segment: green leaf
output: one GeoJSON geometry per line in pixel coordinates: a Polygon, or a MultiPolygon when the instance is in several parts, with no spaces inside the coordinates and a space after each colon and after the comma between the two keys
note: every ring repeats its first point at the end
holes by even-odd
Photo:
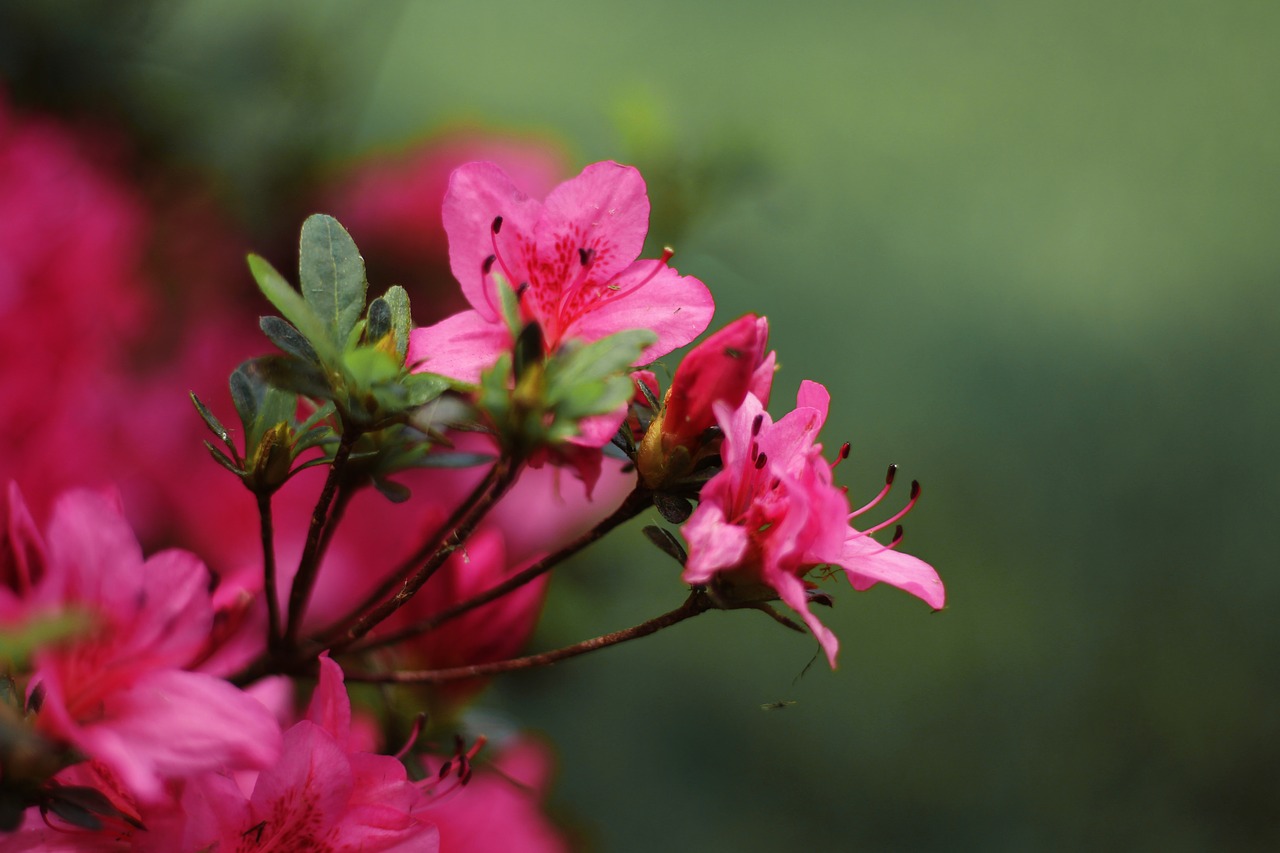
{"type": "Polygon", "coordinates": [[[436,374],[419,373],[407,376],[402,382],[409,393],[406,402],[409,407],[421,406],[437,398],[451,386],[449,380],[436,374]]]}
{"type": "Polygon", "coordinates": [[[89,628],[92,624],[84,614],[76,612],[64,612],[54,615],[33,616],[20,625],[11,625],[0,631],[0,666],[6,669],[11,666],[20,665],[37,649],[56,643],[89,628]]]}
{"type": "Polygon", "coordinates": [[[411,490],[406,486],[400,483],[381,478],[375,477],[372,480],[374,487],[385,497],[394,503],[402,503],[408,500],[411,496],[411,490]]]}
{"type": "Polygon", "coordinates": [[[332,342],[336,347],[343,343],[364,311],[367,287],[364,261],[349,234],[334,218],[323,214],[314,214],[304,222],[301,233],[299,273],[303,297],[328,331],[332,342]]]}
{"type": "Polygon", "coordinates": [[[280,423],[292,424],[297,408],[297,394],[274,388],[268,388],[254,424],[253,432],[251,438],[254,447],[260,443],[265,432],[280,423]]]}
{"type": "Polygon", "coordinates": [[[288,356],[265,356],[251,360],[252,369],[271,386],[307,397],[318,399],[332,399],[335,393],[330,386],[327,375],[316,365],[288,356]]]}
{"type": "Polygon", "coordinates": [[[513,338],[517,337],[521,331],[521,326],[519,306],[519,296],[512,287],[501,274],[493,273],[492,276],[499,299],[499,311],[513,338]]]}
{"type": "Polygon", "coordinates": [[[221,451],[210,442],[206,440],[204,444],[211,454],[215,461],[232,473],[238,476],[244,476],[244,470],[229,458],[221,451]]]}
{"type": "Polygon", "coordinates": [[[392,312],[391,327],[395,337],[396,350],[402,361],[406,357],[412,323],[409,297],[404,288],[398,285],[394,285],[387,290],[382,298],[389,306],[392,312]]]}
{"type": "Polygon", "coordinates": [[[642,531],[648,540],[683,566],[687,560],[687,554],[684,548],[669,530],[655,525],[650,525],[643,528],[642,531]]]}
{"type": "Polygon", "coordinates": [[[457,452],[459,453],[437,453],[424,456],[413,463],[414,467],[435,468],[459,468],[479,466],[493,462],[496,457],[491,454],[457,452]]]}
{"type": "Polygon", "coordinates": [[[249,267],[261,291],[273,305],[311,344],[323,362],[331,362],[336,358],[337,348],[328,328],[296,290],[265,259],[251,253],[248,257],[249,267]]]}
{"type": "Polygon", "coordinates": [[[401,366],[391,355],[374,347],[364,346],[347,352],[344,357],[344,365],[357,387],[366,389],[395,380],[400,375],[401,366]]]}
{"type": "Polygon", "coordinates": [[[257,419],[257,414],[265,397],[267,386],[263,377],[255,368],[255,360],[251,359],[238,366],[229,377],[229,386],[233,404],[247,434],[257,419]]]}
{"type": "Polygon", "coordinates": [[[585,381],[602,379],[629,368],[645,348],[656,341],[656,335],[646,328],[621,332],[592,343],[570,349],[562,349],[553,360],[555,378],[549,377],[549,398],[554,399],[557,389],[566,389],[585,381]]]}
{"type": "Polygon", "coordinates": [[[230,445],[229,433],[219,420],[195,394],[194,392],[189,392],[190,397],[198,412],[212,433],[224,443],[230,445]]]}
{"type": "Polygon", "coordinates": [[[260,329],[273,344],[283,351],[306,361],[315,362],[319,361],[316,351],[303,335],[285,320],[274,316],[262,316],[259,321],[260,329]]]}
{"type": "Polygon", "coordinates": [[[374,344],[392,331],[392,309],[383,297],[377,297],[369,305],[367,315],[366,338],[367,343],[374,344]]]}

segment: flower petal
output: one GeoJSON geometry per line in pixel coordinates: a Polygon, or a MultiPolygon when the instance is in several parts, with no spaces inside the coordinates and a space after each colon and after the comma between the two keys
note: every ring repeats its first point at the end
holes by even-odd
{"type": "Polygon", "coordinates": [[[415,371],[436,373],[468,383],[478,384],[482,372],[493,365],[500,354],[511,347],[511,336],[506,326],[500,321],[488,321],[477,311],[465,311],[447,318],[432,326],[414,329],[411,333],[407,356],[407,361],[415,371]]]}
{"type": "Polygon", "coordinates": [[[689,555],[682,578],[686,582],[692,584],[708,583],[717,571],[736,568],[740,565],[747,550],[749,539],[747,532],[742,526],[727,523],[724,513],[716,502],[704,498],[685,524],[681,531],[689,546],[689,555]]]}
{"type": "Polygon", "coordinates": [[[659,261],[647,260],[634,263],[603,290],[601,297],[581,311],[569,324],[562,335],[566,338],[578,337],[592,342],[625,329],[649,329],[657,334],[658,340],[643,352],[635,364],[645,364],[691,342],[707,328],[714,312],[714,302],[707,287],[696,278],[682,275],[665,265],[654,274],[654,266],[659,261]],[[651,275],[651,279],[641,285],[640,281],[651,275]]]}
{"type": "Polygon", "coordinates": [[[865,590],[880,581],[899,588],[919,598],[937,611],[945,605],[945,589],[936,571],[922,560],[885,547],[868,536],[852,530],[844,544],[839,563],[844,568],[853,587],[858,590],[865,590]]]}
{"type": "Polygon", "coordinates": [[[560,286],[573,278],[581,266],[579,249],[591,250],[591,278],[596,281],[607,281],[626,268],[640,255],[648,228],[650,206],[644,181],[636,169],[609,160],[588,165],[580,175],[560,185],[547,198],[536,231],[539,269],[534,273],[535,285],[553,286],[561,293],[560,286]]]}
{"type": "Polygon", "coordinates": [[[825,652],[830,666],[834,670],[836,666],[836,659],[839,647],[839,640],[810,610],[804,582],[794,575],[783,572],[766,572],[766,581],[772,585],[778,593],[780,599],[800,615],[825,652]]]}
{"type": "Polygon", "coordinates": [[[493,269],[513,278],[507,283],[514,287],[529,278],[528,265],[531,260],[527,247],[532,240],[542,205],[519,190],[501,168],[490,162],[472,162],[459,167],[451,175],[444,201],[442,217],[448,240],[451,269],[469,303],[487,320],[497,323],[500,319],[491,279],[481,271],[486,259],[493,254],[496,239],[503,263],[493,269]],[[493,233],[494,219],[500,216],[504,222],[498,236],[493,233]]]}

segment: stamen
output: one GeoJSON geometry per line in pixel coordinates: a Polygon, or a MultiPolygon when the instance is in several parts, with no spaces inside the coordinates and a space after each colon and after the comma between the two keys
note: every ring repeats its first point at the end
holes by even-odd
{"type": "Polygon", "coordinates": [[[622,293],[632,293],[642,288],[667,267],[668,262],[674,254],[674,250],[669,247],[665,247],[660,258],[655,259],[653,268],[644,278],[629,286],[623,291],[621,285],[616,283],[616,279],[605,286],[616,295],[622,293]]]}
{"type": "Polygon", "coordinates": [[[764,414],[760,413],[755,416],[752,423],[751,434],[753,438],[759,435],[761,431],[764,418],[764,414]]]}
{"type": "Polygon", "coordinates": [[[880,502],[889,494],[896,475],[897,468],[897,464],[891,464],[888,469],[883,489],[869,502],[860,508],[850,513],[849,518],[853,518],[863,513],[877,505],[880,502]]]}
{"type": "Polygon", "coordinates": [[[767,463],[767,454],[761,453],[756,457],[755,468],[759,470],[763,469],[767,463]]]}
{"type": "Polygon", "coordinates": [[[841,447],[835,459],[831,464],[831,469],[834,470],[838,465],[849,457],[851,448],[849,442],[845,442],[841,447]]]}
{"type": "Polygon", "coordinates": [[[595,250],[587,248],[578,248],[579,256],[581,265],[584,267],[588,266],[593,259],[595,254],[595,250]]]}
{"type": "Polygon", "coordinates": [[[401,748],[394,756],[397,760],[401,760],[406,756],[417,741],[421,734],[424,727],[427,716],[426,712],[420,712],[415,716],[412,728],[404,744],[401,748]]]}
{"type": "Polygon", "coordinates": [[[518,303],[522,298],[525,293],[530,287],[530,283],[526,281],[520,284],[516,291],[516,295],[518,303]]]}
{"type": "Polygon", "coordinates": [[[920,487],[918,482],[913,480],[909,500],[905,507],[888,519],[862,532],[867,535],[874,533],[895,523],[911,511],[919,499],[920,491],[920,487]]]}
{"type": "MultiPolygon", "coordinates": [[[[491,229],[491,244],[493,251],[492,255],[486,258],[482,266],[483,275],[489,275],[496,260],[508,285],[516,280],[503,258],[496,241],[496,236],[500,232],[503,220],[503,216],[497,216],[493,221],[491,229]]],[[[495,294],[490,292],[490,288],[484,288],[484,294],[490,308],[497,312],[499,306],[494,302],[495,294]]]]}

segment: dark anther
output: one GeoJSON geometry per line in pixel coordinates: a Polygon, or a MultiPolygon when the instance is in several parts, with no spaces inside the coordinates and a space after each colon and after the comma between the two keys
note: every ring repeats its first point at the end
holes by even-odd
{"type": "Polygon", "coordinates": [[[516,292],[517,302],[521,299],[530,286],[530,282],[523,282],[517,287],[516,292]]]}
{"type": "Polygon", "coordinates": [[[758,436],[761,431],[764,417],[763,413],[761,413],[756,415],[753,421],[752,426],[751,434],[753,437],[758,436]]]}
{"type": "Polygon", "coordinates": [[[453,760],[447,760],[442,765],[438,774],[438,778],[443,779],[449,774],[452,769],[453,760]]]}
{"type": "Polygon", "coordinates": [[[767,454],[761,452],[757,457],[755,463],[755,468],[758,470],[762,469],[767,463],[767,454]]]}
{"type": "Polygon", "coordinates": [[[488,275],[498,256],[490,254],[482,263],[482,275],[488,275]]]}
{"type": "Polygon", "coordinates": [[[914,500],[919,497],[920,491],[920,486],[919,482],[913,480],[912,482],[910,494],[910,499],[914,500]]]}
{"type": "Polygon", "coordinates": [[[581,265],[585,267],[590,263],[594,256],[596,250],[585,248],[578,248],[579,256],[581,265]]]}
{"type": "Polygon", "coordinates": [[[897,464],[891,464],[888,468],[885,481],[886,485],[891,485],[894,481],[897,469],[897,464]]]}
{"type": "Polygon", "coordinates": [[[850,454],[851,447],[849,442],[842,443],[842,445],[837,455],[837,459],[842,461],[848,458],[850,454]]]}
{"type": "Polygon", "coordinates": [[[492,231],[495,235],[499,233],[501,229],[503,222],[503,216],[496,216],[492,223],[492,231]]]}
{"type": "Polygon", "coordinates": [[[900,543],[904,535],[904,528],[902,524],[896,525],[893,538],[889,547],[893,547],[900,543]]]}

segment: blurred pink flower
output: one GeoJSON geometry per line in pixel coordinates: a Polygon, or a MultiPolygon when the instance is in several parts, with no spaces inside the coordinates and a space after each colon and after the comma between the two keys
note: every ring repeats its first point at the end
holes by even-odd
{"type": "Polygon", "coordinates": [[[180,801],[186,818],[181,837],[170,839],[173,850],[324,850],[339,853],[412,853],[438,850],[438,834],[427,812],[430,800],[418,785],[408,780],[405,767],[397,758],[360,751],[351,739],[351,710],[340,667],[326,657],[320,659],[320,677],[306,718],[286,730],[280,762],[259,774],[248,793],[232,777],[210,773],[189,783],[180,801]]]}
{"type": "Polygon", "coordinates": [[[112,397],[131,346],[141,338],[151,307],[141,272],[149,221],[139,194],[91,154],[104,146],[88,133],[75,133],[49,119],[20,116],[8,108],[0,92],[0,322],[5,330],[0,339],[0,482],[16,479],[26,484],[31,505],[42,514],[60,491],[72,484],[103,484],[109,480],[112,397]]]}
{"type": "Polygon", "coordinates": [[[174,549],[145,559],[119,507],[90,492],[70,492],[58,501],[44,538],[37,534],[15,485],[10,485],[7,533],[0,547],[0,577],[8,587],[0,617],[12,624],[20,602],[22,614],[77,613],[89,626],[57,643],[43,646],[34,653],[28,692],[40,691],[44,697],[35,723],[38,730],[52,739],[69,743],[117,776],[125,790],[143,801],[161,797],[165,780],[188,777],[215,768],[261,767],[275,760],[280,748],[280,729],[262,704],[222,679],[186,670],[206,649],[213,617],[207,568],[192,554],[174,549]]]}
{"type": "Polygon", "coordinates": [[[828,412],[829,394],[819,383],[803,381],[795,409],[774,424],[759,399],[749,393],[736,410],[718,402],[715,416],[725,435],[721,450],[724,468],[703,487],[699,505],[681,531],[690,545],[684,580],[691,584],[708,585],[712,593],[730,605],[761,603],[776,596],[801,615],[827,654],[834,669],[839,642],[809,609],[811,583],[803,579],[813,570],[823,566],[842,567],[854,589],[862,590],[883,581],[913,594],[937,610],[945,604],[944,588],[935,570],[922,561],[875,542],[869,534],[894,521],[907,511],[863,532],[849,526],[849,506],[844,492],[833,485],[831,471],[816,440],[828,412]]]}
{"type": "Polygon", "coordinates": [[[480,162],[463,165],[452,174],[443,210],[451,267],[472,309],[412,333],[408,360],[420,368],[473,383],[513,342],[500,314],[495,275],[500,274],[519,295],[523,319],[540,323],[548,353],[572,338],[595,341],[621,330],[648,328],[659,337],[636,361],[641,365],[689,342],[706,328],[714,308],[710,293],[698,279],[683,277],[661,260],[637,261],[648,227],[649,203],[644,182],[636,169],[608,161],[590,165],[578,176],[556,187],[542,203],[528,197],[495,163],[480,162]]]}
{"type": "Polygon", "coordinates": [[[542,809],[541,802],[549,785],[552,766],[551,757],[546,747],[534,739],[522,738],[504,746],[490,764],[481,763],[476,768],[468,784],[453,796],[440,801],[428,814],[439,830],[441,847],[450,853],[561,853],[570,849],[568,842],[542,809]]]}

